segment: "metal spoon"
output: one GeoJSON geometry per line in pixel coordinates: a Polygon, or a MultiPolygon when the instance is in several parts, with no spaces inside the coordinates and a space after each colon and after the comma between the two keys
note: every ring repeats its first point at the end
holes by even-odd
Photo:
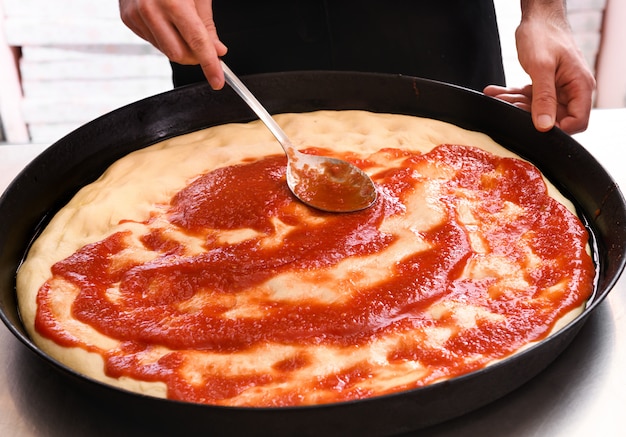
{"type": "Polygon", "coordinates": [[[288,161],[286,173],[287,185],[296,197],[309,206],[328,212],[352,212],[367,208],[375,202],[377,194],[374,184],[370,177],[357,167],[343,160],[320,156],[305,154],[295,148],[285,133],[255,97],[222,60],[221,62],[226,81],[251,108],[276,138],[286,153],[288,161]]]}

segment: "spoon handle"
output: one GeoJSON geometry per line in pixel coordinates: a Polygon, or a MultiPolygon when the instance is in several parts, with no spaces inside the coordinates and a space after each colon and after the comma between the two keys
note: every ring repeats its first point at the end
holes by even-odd
{"type": "Polygon", "coordinates": [[[286,134],[249,90],[230,69],[224,62],[220,60],[224,74],[226,83],[245,101],[267,127],[276,138],[286,152],[293,149],[290,141],[286,134]]]}

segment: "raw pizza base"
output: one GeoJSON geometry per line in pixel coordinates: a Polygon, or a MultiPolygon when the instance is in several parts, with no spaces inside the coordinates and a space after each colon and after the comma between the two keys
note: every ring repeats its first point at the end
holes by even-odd
{"type": "MultiPolygon", "coordinates": [[[[38,290],[50,276],[50,269],[53,264],[71,255],[83,246],[102,240],[117,230],[134,228],[133,222],[142,222],[148,218],[155,205],[167,204],[173,195],[190,183],[197,176],[218,168],[238,164],[247,159],[283,153],[276,141],[260,122],[223,125],[173,138],[132,153],[115,163],[96,181],[80,190],[70,202],[58,212],[33,245],[18,274],[17,285],[20,312],[29,335],[43,351],[78,372],[117,387],[158,397],[166,397],[166,387],[163,383],[139,381],[129,378],[111,378],[105,375],[101,356],[77,347],[71,348],[63,347],[40,335],[34,328],[38,290]]],[[[486,135],[435,120],[408,116],[370,113],[359,111],[322,111],[306,114],[280,114],[275,117],[298,148],[314,146],[339,151],[353,152],[366,156],[377,152],[382,148],[407,148],[425,153],[442,144],[464,144],[483,149],[499,156],[512,157],[516,155],[497,144],[486,135]]],[[[89,341],[105,349],[115,347],[118,342],[103,335],[86,325],[76,327],[89,341]]],[[[550,195],[574,212],[573,205],[546,181],[550,195]]],[[[555,332],[582,311],[580,307],[566,315],[554,327],[555,332]]],[[[327,351],[328,356],[332,359],[332,352],[327,351]]]]}

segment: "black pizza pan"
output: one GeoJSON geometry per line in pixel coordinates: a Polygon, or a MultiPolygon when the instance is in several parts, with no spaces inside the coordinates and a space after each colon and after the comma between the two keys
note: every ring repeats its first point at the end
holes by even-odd
{"type": "Polygon", "coordinates": [[[431,117],[485,133],[504,146],[532,162],[576,205],[591,234],[598,274],[595,293],[583,313],[555,335],[515,356],[476,372],[426,387],[364,400],[315,406],[280,408],[250,408],[209,406],[152,398],[109,387],[77,373],[44,354],[29,338],[20,319],[16,301],[15,274],[32,241],[51,216],[83,186],[96,179],[111,163],[130,152],[171,137],[219,124],[254,120],[254,115],[231,90],[213,91],[205,83],[183,87],[133,103],[105,115],[79,128],[52,145],[30,163],[12,182],[0,199],[0,316],[8,328],[29,350],[57,370],[89,399],[107,406],[113,419],[132,416],[150,418],[148,432],[166,434],[199,432],[208,435],[389,435],[418,429],[456,417],[489,403],[516,389],[539,373],[569,345],[591,313],[611,290],[624,268],[626,244],[626,204],[616,183],[597,161],[576,141],[558,129],[539,134],[533,127],[529,114],[510,105],[469,90],[438,82],[405,76],[344,72],[291,72],[251,76],[243,80],[271,113],[302,112],[324,109],[355,109],[431,117]]]}

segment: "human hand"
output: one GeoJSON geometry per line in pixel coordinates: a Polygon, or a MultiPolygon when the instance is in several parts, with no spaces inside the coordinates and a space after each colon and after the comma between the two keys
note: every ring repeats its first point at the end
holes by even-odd
{"type": "Polygon", "coordinates": [[[120,16],[125,25],[140,37],[149,42],[163,53],[172,61],[182,64],[192,65],[199,64],[212,88],[221,89],[224,85],[224,78],[222,69],[218,58],[226,54],[227,48],[219,39],[213,19],[212,0],[119,0],[120,16]]]}
{"type": "Polygon", "coordinates": [[[521,65],[531,78],[532,84],[522,88],[508,88],[490,85],[484,89],[485,94],[499,98],[531,112],[534,125],[540,131],[550,130],[554,125],[571,134],[585,130],[588,124],[592,103],[593,92],[595,88],[595,80],[575,42],[565,18],[559,19],[552,15],[532,14],[528,19],[523,19],[516,31],[516,38],[519,60],[521,65]]]}

